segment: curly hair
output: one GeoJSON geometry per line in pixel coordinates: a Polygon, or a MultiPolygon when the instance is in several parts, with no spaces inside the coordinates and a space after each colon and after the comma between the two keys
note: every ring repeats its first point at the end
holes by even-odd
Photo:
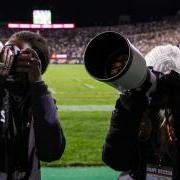
{"type": "Polygon", "coordinates": [[[36,51],[41,61],[42,68],[41,71],[42,75],[45,72],[49,63],[49,52],[47,42],[42,36],[36,33],[28,31],[21,31],[14,33],[9,39],[9,40],[13,40],[16,39],[24,42],[29,44],[30,45],[32,49],[36,51]]]}

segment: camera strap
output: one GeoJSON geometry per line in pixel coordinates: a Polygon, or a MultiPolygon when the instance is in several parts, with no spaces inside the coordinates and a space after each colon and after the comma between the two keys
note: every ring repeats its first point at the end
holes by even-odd
{"type": "Polygon", "coordinates": [[[8,129],[9,119],[9,93],[5,88],[4,92],[5,94],[3,98],[2,97],[2,102],[0,112],[0,117],[1,131],[1,135],[4,139],[6,137],[8,129]]]}
{"type": "Polygon", "coordinates": [[[4,146],[4,150],[2,156],[4,156],[4,165],[5,171],[8,175],[9,167],[8,169],[9,164],[8,147],[9,131],[8,132],[9,120],[9,92],[5,89],[4,88],[3,93],[0,110],[0,129],[1,133],[0,131],[1,141],[3,142],[4,146]]]}

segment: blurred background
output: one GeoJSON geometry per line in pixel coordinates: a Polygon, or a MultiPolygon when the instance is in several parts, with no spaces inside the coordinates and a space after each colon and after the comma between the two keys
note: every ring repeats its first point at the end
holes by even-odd
{"type": "Polygon", "coordinates": [[[62,159],[51,163],[46,163],[42,162],[42,180],[53,179],[58,179],[67,180],[72,179],[85,180],[116,180],[119,172],[116,172],[105,166],[101,159],[101,155],[103,142],[107,132],[110,118],[115,102],[119,95],[119,92],[112,88],[94,80],[86,73],[83,63],[83,54],[88,42],[97,34],[104,31],[116,31],[126,36],[144,55],[157,45],[169,44],[173,44],[180,47],[180,2],[177,0],[151,0],[145,1],[141,0],[109,1],[96,0],[86,1],[81,0],[77,1],[63,0],[29,0],[23,1],[18,0],[14,1],[2,1],[0,7],[0,41],[5,43],[10,35],[21,30],[29,30],[40,34],[47,39],[49,47],[51,64],[48,70],[44,75],[44,79],[48,85],[52,95],[56,98],[61,122],[66,137],[67,143],[66,149],[62,159]]]}

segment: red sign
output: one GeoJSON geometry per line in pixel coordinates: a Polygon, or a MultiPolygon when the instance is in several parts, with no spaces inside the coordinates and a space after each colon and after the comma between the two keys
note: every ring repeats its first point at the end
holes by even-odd
{"type": "Polygon", "coordinates": [[[27,24],[13,23],[9,23],[8,26],[8,28],[16,28],[31,29],[60,29],[69,28],[67,29],[75,28],[75,24],[71,23],[73,24],[27,24]]]}

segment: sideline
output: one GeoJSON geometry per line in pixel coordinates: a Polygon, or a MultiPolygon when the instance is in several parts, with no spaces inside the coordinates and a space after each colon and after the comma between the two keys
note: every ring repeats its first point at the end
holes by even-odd
{"type": "Polygon", "coordinates": [[[57,168],[43,167],[42,169],[41,167],[42,180],[117,180],[117,178],[120,173],[120,172],[115,171],[107,167],[61,167],[57,168]]]}
{"type": "Polygon", "coordinates": [[[58,105],[58,111],[112,111],[114,109],[114,105],[58,105]]]}

